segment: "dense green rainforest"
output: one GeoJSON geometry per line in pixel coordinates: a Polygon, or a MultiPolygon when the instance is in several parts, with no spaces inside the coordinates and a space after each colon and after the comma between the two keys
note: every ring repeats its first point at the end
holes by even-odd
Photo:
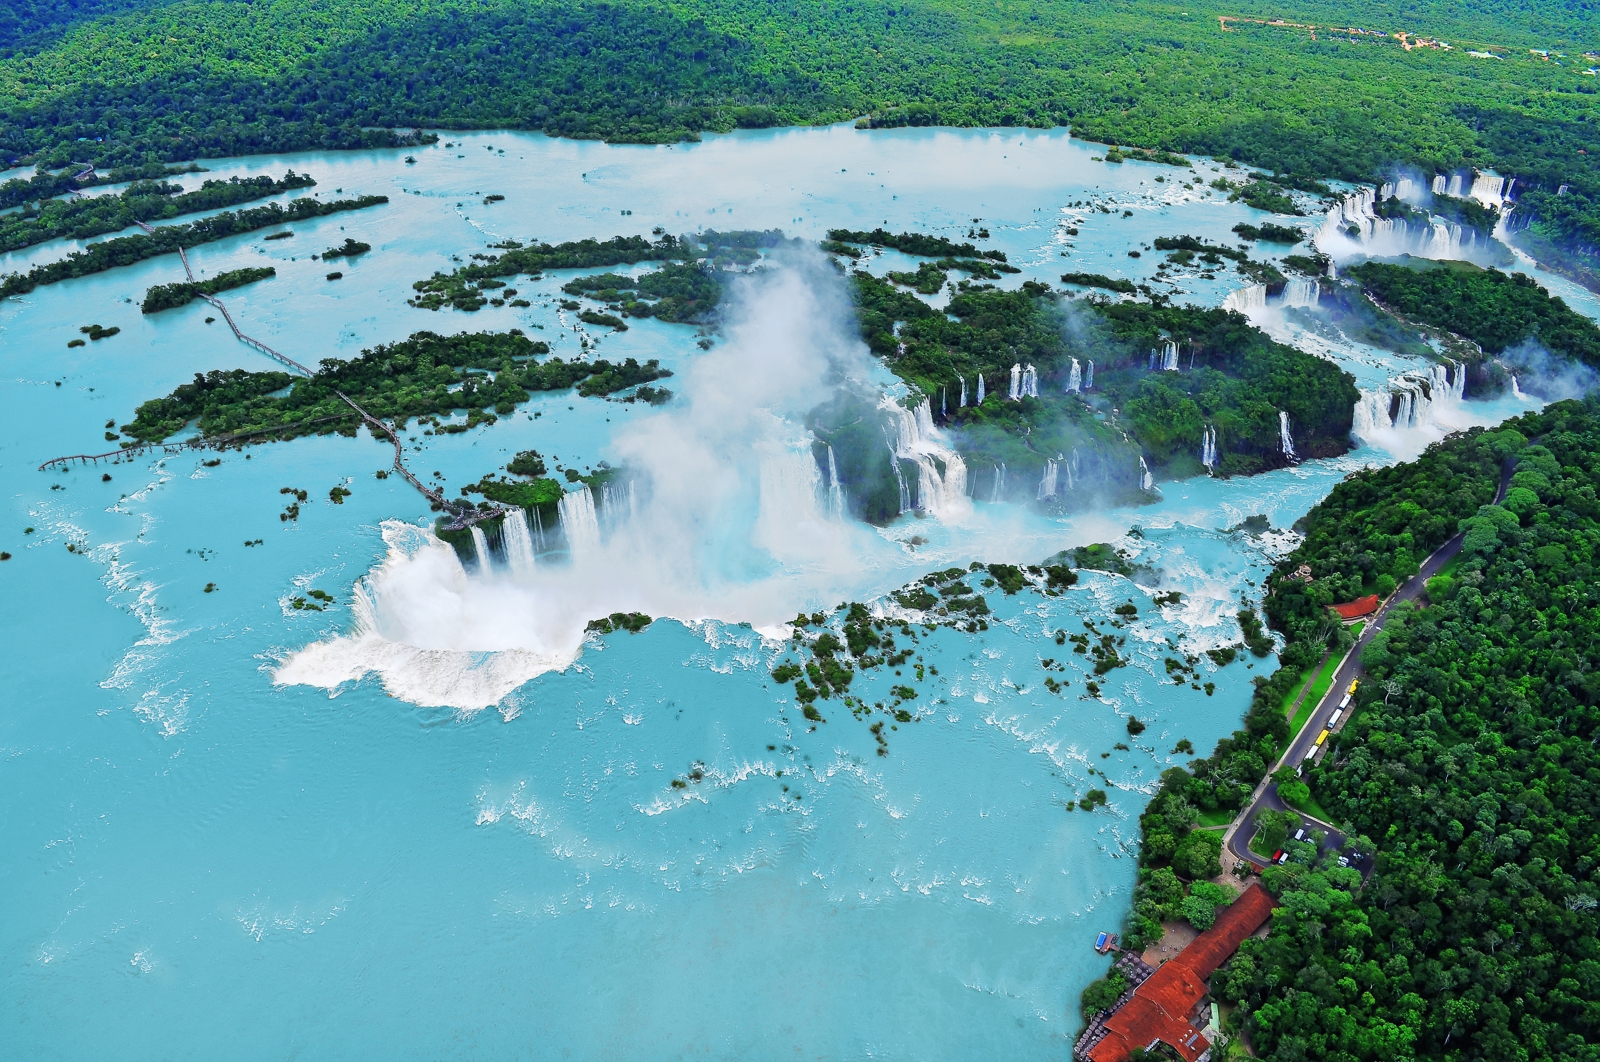
{"type": "MultiPolygon", "coordinates": [[[[1356,695],[1353,718],[1305,780],[1298,799],[1338,823],[1377,861],[1369,881],[1306,843],[1284,842],[1290,861],[1264,872],[1265,885],[1282,901],[1266,940],[1249,940],[1212,982],[1217,996],[1238,1006],[1230,1020],[1262,1057],[1276,1060],[1593,1059],[1600,1036],[1600,640],[1600,589],[1594,565],[1600,536],[1600,402],[1592,398],[1452,437],[1410,463],[1353,475],[1303,519],[1307,538],[1270,578],[1265,612],[1286,638],[1281,671],[1262,680],[1243,727],[1207,757],[1168,771],[1142,818],[1141,870],[1127,939],[1134,948],[1160,934],[1160,922],[1192,914],[1195,883],[1219,873],[1217,834],[1193,829],[1202,814],[1242,806],[1289,736],[1282,705],[1303,672],[1348,637],[1326,619],[1325,605],[1360,592],[1389,589],[1459,529],[1466,534],[1457,562],[1429,582],[1423,606],[1399,605],[1363,653],[1369,676],[1356,695]],[[1490,504],[1508,467],[1511,485],[1503,505],[1490,504]]],[[[1107,1006],[1119,988],[1114,979],[1094,984],[1084,1001],[1090,1011],[1107,1006]]]]}
{"type": "Polygon", "coordinates": [[[1600,14],[1580,3],[1377,5],[1308,0],[1289,12],[1261,2],[1177,7],[1141,0],[1126,3],[818,0],[779,5],[732,0],[666,3],[497,0],[195,0],[183,3],[117,0],[71,5],[22,0],[0,22],[0,153],[56,169],[84,160],[110,166],[291,149],[404,143],[406,127],[510,127],[621,141],[668,141],[735,127],[863,119],[866,125],[1069,125],[1081,136],[1127,145],[1230,157],[1285,174],[1369,179],[1406,164],[1432,171],[1477,166],[1517,176],[1524,238],[1592,270],[1600,240],[1600,141],[1594,122],[1597,84],[1581,54],[1600,45],[1600,14]],[[1404,47],[1396,31],[1448,41],[1452,48],[1404,47]],[[1270,26],[1247,20],[1277,17],[1304,25],[1270,26]],[[1564,53],[1542,61],[1529,48],[1564,53]]]}

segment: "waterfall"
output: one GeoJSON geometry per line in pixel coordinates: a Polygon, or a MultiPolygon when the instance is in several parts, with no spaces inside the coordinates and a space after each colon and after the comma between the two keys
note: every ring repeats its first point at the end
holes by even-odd
{"type": "Polygon", "coordinates": [[[1296,457],[1290,428],[1289,415],[1284,411],[1279,411],[1280,437],[1280,444],[1282,452],[1288,459],[1292,460],[1296,457]]]}
{"type": "Polygon", "coordinates": [[[1208,472],[1214,472],[1218,459],[1215,428],[1207,425],[1203,430],[1202,439],[1202,449],[1201,462],[1208,472]]]}
{"type": "Polygon", "coordinates": [[[1440,195],[1446,194],[1446,177],[1443,175],[1435,175],[1432,180],[1431,185],[1431,190],[1433,194],[1440,195]]]}
{"type": "Polygon", "coordinates": [[[546,543],[544,530],[542,524],[542,517],[539,508],[536,507],[530,510],[533,520],[533,536],[537,544],[537,549],[542,551],[547,548],[546,543]]]}
{"type": "Polygon", "coordinates": [[[1010,373],[1010,380],[1008,392],[1008,399],[1014,401],[1020,397],[1021,393],[1021,386],[1022,368],[1020,364],[1014,363],[1010,373]]]}
{"type": "Polygon", "coordinates": [[[1161,370],[1166,371],[1178,371],[1178,344],[1174,341],[1169,340],[1164,344],[1161,359],[1161,370]]]}
{"type": "Polygon", "coordinates": [[[890,402],[886,408],[895,422],[896,437],[890,444],[901,486],[903,512],[912,508],[909,487],[899,469],[899,460],[910,460],[918,469],[915,508],[935,516],[951,515],[967,505],[967,471],[961,456],[944,444],[933,422],[929,400],[925,399],[911,411],[890,402]]]}
{"type": "Polygon", "coordinates": [[[1147,491],[1153,489],[1154,484],[1153,477],[1144,458],[1141,454],[1139,460],[1141,471],[1141,489],[1147,491]]]}
{"type": "Polygon", "coordinates": [[[1477,231],[1472,229],[1463,227],[1456,222],[1435,218],[1430,221],[1428,235],[1421,247],[1421,253],[1426,257],[1438,259],[1461,259],[1466,252],[1467,247],[1476,243],[1477,231]]]}
{"type": "Polygon", "coordinates": [[[614,528],[637,515],[632,481],[620,484],[609,482],[604,484],[602,488],[600,509],[608,531],[614,528]]]}
{"type": "Polygon", "coordinates": [[[1505,179],[1485,173],[1477,173],[1468,195],[1486,206],[1499,207],[1503,201],[1503,192],[1505,188],[1505,179]]]}
{"type": "Polygon", "coordinates": [[[1527,396],[1520,388],[1518,379],[1516,375],[1512,373],[1511,378],[1511,383],[1513,396],[1519,399],[1525,399],[1527,396]]]}
{"type": "Polygon", "coordinates": [[[981,373],[977,377],[978,383],[976,397],[976,403],[981,406],[985,398],[985,390],[984,379],[981,373]]]}
{"type": "MultiPolygon", "coordinates": [[[[1460,258],[1464,248],[1475,242],[1475,231],[1438,217],[1430,218],[1426,224],[1404,218],[1385,218],[1377,216],[1375,208],[1379,199],[1388,199],[1397,188],[1400,194],[1409,191],[1411,186],[1403,181],[1398,185],[1384,185],[1380,190],[1360,189],[1345,196],[1328,211],[1314,238],[1320,249],[1333,254],[1342,253],[1342,241],[1353,239],[1368,254],[1408,253],[1433,258],[1460,258]]],[[[1446,192],[1438,186],[1445,178],[1435,178],[1435,191],[1442,196],[1446,192]]]]}
{"type": "Polygon", "coordinates": [[[1073,447],[1066,465],[1068,476],[1068,490],[1075,490],[1075,482],[1081,478],[1081,467],[1079,453],[1077,449],[1073,447]]]}
{"type": "Polygon", "coordinates": [[[1352,432],[1356,437],[1370,440],[1379,432],[1393,430],[1409,430],[1421,427],[1436,427],[1451,420],[1439,418],[1439,411],[1463,401],[1466,378],[1465,365],[1447,359],[1447,363],[1431,366],[1426,374],[1409,372],[1389,380],[1383,389],[1363,392],[1354,409],[1352,432]]]}
{"type": "Polygon", "coordinates": [[[504,524],[502,534],[505,551],[511,572],[516,576],[530,575],[535,569],[535,549],[526,514],[522,508],[516,507],[509,512],[504,524]]]}
{"type": "Polygon", "coordinates": [[[1222,305],[1224,309],[1233,310],[1248,316],[1258,311],[1264,310],[1267,305],[1267,289],[1265,285],[1257,284],[1232,291],[1225,298],[1222,305]]]}
{"type": "Polygon", "coordinates": [[[578,489],[564,494],[558,504],[560,522],[571,556],[576,560],[590,555],[598,548],[600,540],[599,526],[593,496],[587,484],[578,489]]]}
{"type": "Polygon", "coordinates": [[[1463,196],[1465,184],[1462,175],[1456,174],[1450,176],[1447,184],[1447,188],[1445,192],[1447,196],[1459,198],[1463,196]]]}
{"type": "Polygon", "coordinates": [[[1005,487],[1006,473],[1006,467],[1003,461],[996,466],[996,477],[990,500],[992,502],[999,502],[1003,499],[1005,487]]]}
{"type": "Polygon", "coordinates": [[[941,420],[948,420],[946,404],[946,390],[942,385],[940,391],[941,413],[941,420]]]}
{"type": "Polygon", "coordinates": [[[903,514],[910,511],[912,507],[910,494],[893,441],[889,439],[887,429],[885,429],[885,439],[890,455],[892,465],[898,485],[899,497],[899,513],[903,514]]]}
{"type": "Polygon", "coordinates": [[[759,490],[757,511],[758,541],[770,542],[780,540],[797,528],[814,526],[826,518],[823,510],[824,482],[810,440],[792,441],[784,445],[762,447],[759,452],[759,490]]]}
{"type": "Polygon", "coordinates": [[[492,571],[492,564],[488,541],[481,527],[474,524],[469,530],[477,559],[479,572],[486,574],[492,571]]]}
{"type": "Polygon", "coordinates": [[[1023,370],[1021,385],[1021,394],[1030,397],[1038,397],[1038,374],[1036,368],[1030,363],[1023,370]]]}
{"type": "Polygon", "coordinates": [[[1081,389],[1081,372],[1079,360],[1072,357],[1066,387],[1066,393],[1080,393],[1081,389]]]}
{"type": "Polygon", "coordinates": [[[1087,370],[1083,384],[1083,389],[1087,391],[1093,388],[1094,368],[1094,361],[1091,359],[1087,361],[1087,370]]]}
{"type": "Polygon", "coordinates": [[[1362,391],[1353,411],[1353,421],[1352,434],[1361,439],[1370,439],[1379,431],[1393,427],[1390,415],[1391,395],[1385,391],[1362,391]]]}
{"type": "Polygon", "coordinates": [[[958,408],[965,408],[967,404],[967,391],[966,382],[963,376],[958,376],[960,383],[960,394],[958,408]]]}
{"type": "Polygon", "coordinates": [[[846,511],[846,502],[844,493],[838,476],[833,448],[827,445],[828,465],[829,515],[836,519],[843,519],[846,511]]]}
{"type": "Polygon", "coordinates": [[[1057,492],[1057,485],[1060,466],[1056,459],[1047,459],[1039,487],[1037,492],[1036,501],[1054,497],[1057,492]]]}
{"type": "Polygon", "coordinates": [[[1282,305],[1286,307],[1309,307],[1318,305],[1321,287],[1315,279],[1298,277],[1287,281],[1281,299],[1282,305]]]}

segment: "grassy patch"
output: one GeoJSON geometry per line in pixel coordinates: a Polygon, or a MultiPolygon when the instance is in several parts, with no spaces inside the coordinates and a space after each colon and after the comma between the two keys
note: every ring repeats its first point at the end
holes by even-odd
{"type": "Polygon", "coordinates": [[[1198,824],[1203,827],[1214,827],[1227,825],[1236,817],[1237,811],[1229,809],[1219,809],[1210,811],[1200,811],[1198,818],[1198,824]]]}
{"type": "Polygon", "coordinates": [[[1316,800],[1315,795],[1310,795],[1306,800],[1297,802],[1283,801],[1287,806],[1327,823],[1333,823],[1334,819],[1316,800]]]}
{"type": "Polygon", "coordinates": [[[1330,654],[1304,698],[1290,725],[1291,741],[1299,734],[1332,684],[1336,672],[1343,656],[1330,654]]]}

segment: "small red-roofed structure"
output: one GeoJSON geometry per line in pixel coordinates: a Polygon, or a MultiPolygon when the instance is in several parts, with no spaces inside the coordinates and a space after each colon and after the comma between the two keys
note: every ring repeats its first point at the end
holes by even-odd
{"type": "Polygon", "coordinates": [[[1171,1047],[1186,1062],[1196,1062],[1208,1056],[1211,1045],[1203,1034],[1198,1012],[1208,993],[1205,980],[1236,951],[1241,942],[1267,922],[1277,902],[1258,884],[1252,884],[1233,904],[1218,910],[1216,922],[1180,953],[1149,975],[1107,1016],[1095,1019],[1074,1048],[1077,1057],[1091,1062],[1124,1062],[1135,1048],[1146,1048],[1159,1041],[1171,1047]]]}
{"type": "Polygon", "coordinates": [[[1378,595],[1373,594],[1350,602],[1331,606],[1345,622],[1370,615],[1378,610],[1380,602],[1378,595]]]}

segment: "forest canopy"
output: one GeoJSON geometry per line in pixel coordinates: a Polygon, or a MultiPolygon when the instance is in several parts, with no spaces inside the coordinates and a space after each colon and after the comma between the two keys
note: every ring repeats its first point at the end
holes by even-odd
{"type": "Polygon", "coordinates": [[[0,25],[0,104],[0,153],[57,169],[85,159],[104,166],[288,150],[409,144],[409,128],[522,128],[620,142],[667,142],[735,128],[861,120],[867,125],[1071,126],[1076,135],[1133,148],[1228,157],[1285,174],[1371,180],[1405,164],[1436,172],[1478,166],[1518,177],[1526,235],[1591,263],[1600,238],[1600,138],[1592,120],[1597,88],[1578,63],[1541,62],[1529,49],[1581,52],[1594,47],[1600,14],[1579,5],[1354,5],[1316,0],[1297,6],[1293,18],[1320,26],[1318,32],[1250,21],[1284,14],[1260,4],[1181,11],[1146,0],[1111,6],[1080,2],[986,6],[969,0],[914,6],[886,0],[771,6],[744,0],[702,0],[684,4],[420,0],[198,0],[181,4],[111,0],[64,7],[28,0],[0,25]],[[1450,50],[1403,47],[1395,32],[1452,40],[1450,50]],[[1481,45],[1493,48],[1499,62],[1470,56],[1481,45]],[[1379,34],[1336,32],[1355,22],[1379,34]]]}
{"type": "MultiPolygon", "coordinates": [[[[1127,938],[1135,946],[1159,933],[1161,918],[1181,917],[1195,882],[1221,868],[1192,858],[1195,819],[1213,808],[1237,809],[1275,761],[1287,736],[1281,696],[1335,644],[1326,605],[1415,573],[1421,560],[1459,531],[1464,543],[1457,560],[1428,582],[1421,605],[1402,601],[1363,651],[1364,677],[1347,726],[1330,739],[1331,750],[1298,784],[1356,849],[1376,856],[1370,880],[1310,844],[1281,839],[1284,822],[1271,821],[1288,863],[1265,870],[1262,883],[1281,900],[1268,938],[1249,940],[1211,982],[1214,994],[1237,1007],[1229,1023],[1266,1060],[1591,1059],[1600,1031],[1594,954],[1600,939],[1600,596],[1593,567],[1600,536],[1600,401],[1592,398],[1451,437],[1407,464],[1352,476],[1307,515],[1305,541],[1270,577],[1266,612],[1286,638],[1279,671],[1261,685],[1243,728],[1188,768],[1169,770],[1143,818],[1140,879],[1127,938]],[[1504,476],[1509,488],[1501,505],[1493,503],[1504,476]]],[[[1084,1001],[1099,1006],[1108,988],[1102,980],[1084,1001]]]]}

